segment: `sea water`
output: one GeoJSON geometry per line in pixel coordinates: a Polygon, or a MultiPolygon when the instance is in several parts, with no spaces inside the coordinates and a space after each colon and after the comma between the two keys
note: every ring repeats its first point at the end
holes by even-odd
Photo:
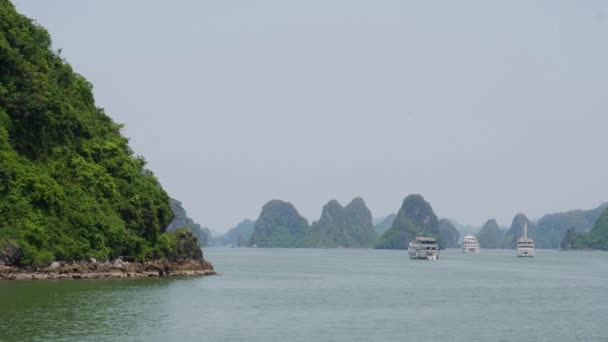
{"type": "Polygon", "coordinates": [[[536,258],[516,258],[514,250],[483,250],[477,255],[464,254],[458,250],[443,251],[437,261],[410,260],[404,250],[219,248],[205,248],[205,257],[213,263],[221,276],[186,278],[37,281],[0,281],[0,341],[372,341],[567,341],[608,341],[608,252],[563,252],[552,250],[536,250],[536,258]]]}

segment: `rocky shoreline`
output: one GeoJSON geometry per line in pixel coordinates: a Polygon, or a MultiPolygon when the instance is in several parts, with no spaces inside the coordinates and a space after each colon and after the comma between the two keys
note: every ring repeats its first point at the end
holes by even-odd
{"type": "Polygon", "coordinates": [[[34,280],[57,279],[95,279],[128,278],[169,277],[204,276],[217,274],[210,262],[203,260],[171,261],[165,260],[160,260],[141,262],[131,262],[118,259],[111,261],[98,261],[92,259],[88,261],[73,261],[69,262],[61,261],[57,261],[44,268],[23,268],[15,266],[0,266],[0,280],[34,280]]]}

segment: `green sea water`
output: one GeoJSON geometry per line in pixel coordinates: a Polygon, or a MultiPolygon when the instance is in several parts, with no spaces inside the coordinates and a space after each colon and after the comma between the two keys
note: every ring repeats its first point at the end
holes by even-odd
{"type": "Polygon", "coordinates": [[[466,255],[457,250],[443,251],[438,261],[409,260],[406,251],[332,249],[279,249],[205,248],[205,257],[214,263],[221,276],[197,278],[36,281],[0,282],[0,341],[364,341],[537,341],[608,341],[608,252],[563,252],[537,249],[537,258],[517,258],[512,250],[482,250],[479,255],[466,255]]]}

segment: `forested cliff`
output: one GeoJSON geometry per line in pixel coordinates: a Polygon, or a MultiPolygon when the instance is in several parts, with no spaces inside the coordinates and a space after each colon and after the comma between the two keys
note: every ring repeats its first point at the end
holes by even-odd
{"type": "Polygon", "coordinates": [[[177,245],[177,234],[163,233],[173,217],[169,203],[169,198],[152,173],[144,169],[145,159],[134,155],[121,131],[121,125],[116,123],[95,104],[91,84],[82,76],[73,71],[71,67],[59,54],[51,49],[51,38],[44,28],[17,12],[8,0],[0,0],[0,258],[2,263],[27,265],[48,263],[54,260],[77,260],[91,257],[105,259],[126,255],[142,260],[170,255],[177,245]]]}

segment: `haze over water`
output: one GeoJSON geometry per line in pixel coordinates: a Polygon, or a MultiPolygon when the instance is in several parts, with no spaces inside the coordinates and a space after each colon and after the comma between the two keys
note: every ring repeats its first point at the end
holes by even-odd
{"type": "Polygon", "coordinates": [[[206,248],[206,255],[224,275],[215,277],[180,279],[0,282],[0,341],[49,340],[72,341],[191,341],[410,341],[422,339],[433,341],[605,341],[608,279],[608,252],[562,252],[551,250],[537,250],[537,258],[516,258],[513,250],[483,250],[476,256],[462,254],[459,250],[444,250],[439,261],[418,261],[408,259],[406,251],[329,249],[272,249],[206,248]]]}
{"type": "Polygon", "coordinates": [[[535,219],[547,213],[592,208],[607,200],[605,133],[608,122],[608,43],[608,2],[592,0],[572,1],[350,1],[179,1],[16,1],[17,10],[45,25],[68,62],[94,85],[96,103],[118,122],[126,124],[125,132],[135,153],[143,155],[170,195],[180,201],[194,220],[217,231],[226,230],[245,218],[256,219],[264,202],[276,198],[292,202],[309,221],[318,220],[323,204],[334,198],[343,203],[361,195],[376,217],[396,212],[405,195],[421,192],[440,216],[478,225],[493,217],[506,226],[519,211],[535,219]]]}

